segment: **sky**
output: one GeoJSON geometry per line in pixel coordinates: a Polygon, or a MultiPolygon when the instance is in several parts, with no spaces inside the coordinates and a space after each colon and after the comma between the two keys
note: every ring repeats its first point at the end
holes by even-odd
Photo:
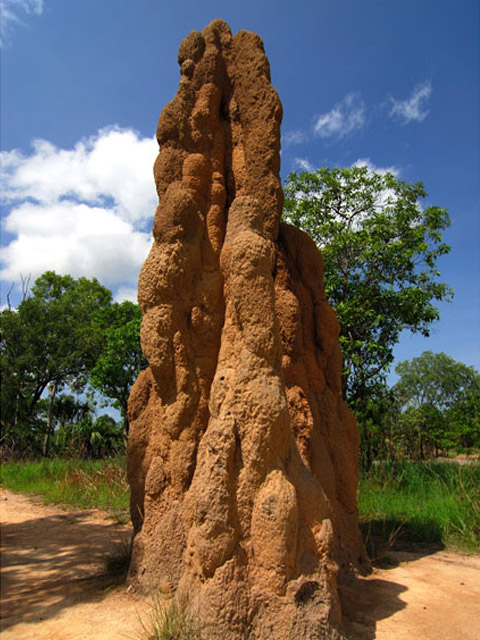
{"type": "Polygon", "coordinates": [[[428,348],[480,369],[479,148],[478,0],[244,0],[240,2],[181,0],[0,0],[1,14],[1,305],[20,300],[22,277],[33,280],[47,270],[96,279],[111,289],[116,300],[135,300],[138,273],[151,245],[151,226],[156,204],[152,167],[157,151],[154,135],[161,109],[175,96],[179,79],[177,47],[191,30],[200,30],[216,17],[226,20],[234,33],[245,28],[261,35],[271,64],[272,82],[283,102],[282,149],[282,180],[293,171],[312,170],[323,166],[346,167],[362,162],[374,169],[388,169],[407,182],[424,182],[428,196],[421,205],[447,207],[453,222],[444,236],[452,251],[439,260],[440,279],[456,292],[453,302],[439,304],[441,319],[432,326],[430,338],[404,333],[395,349],[396,361],[414,358],[428,348]]]}

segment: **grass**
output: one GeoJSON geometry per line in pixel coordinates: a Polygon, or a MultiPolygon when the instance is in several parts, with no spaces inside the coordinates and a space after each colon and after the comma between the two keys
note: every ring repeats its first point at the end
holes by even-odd
{"type": "MultiPolygon", "coordinates": [[[[374,465],[369,473],[360,480],[358,495],[360,525],[371,557],[378,555],[375,546],[390,547],[400,544],[421,544],[453,547],[468,552],[478,552],[480,548],[480,465],[460,465],[452,462],[415,462],[393,463],[380,462],[374,465]]],[[[120,522],[128,522],[129,487],[126,478],[124,457],[92,461],[56,459],[32,462],[7,462],[2,464],[0,478],[2,485],[14,491],[42,495],[46,501],[85,509],[98,507],[105,509],[120,522]]]]}
{"type": "Polygon", "coordinates": [[[480,551],[480,466],[441,462],[406,462],[400,463],[378,463],[360,481],[358,495],[359,519],[370,556],[376,556],[375,544],[380,540],[384,546],[412,543],[453,547],[463,551],[476,552],[480,551]]]}
{"type": "Polygon", "coordinates": [[[127,576],[128,570],[130,565],[132,548],[130,540],[121,539],[119,544],[104,558],[104,565],[106,574],[117,579],[118,583],[123,583],[127,576]]]}
{"type": "Polygon", "coordinates": [[[13,491],[40,495],[48,502],[77,507],[81,509],[98,508],[105,509],[119,522],[124,523],[129,521],[129,490],[125,470],[125,462],[122,457],[100,460],[56,459],[29,462],[19,461],[2,463],[0,477],[1,485],[13,491]]]}
{"type": "Polygon", "coordinates": [[[152,599],[150,615],[146,621],[140,620],[142,631],[139,640],[201,640],[201,632],[198,617],[189,612],[186,599],[178,596],[168,601],[167,601],[155,592],[152,599]]]}

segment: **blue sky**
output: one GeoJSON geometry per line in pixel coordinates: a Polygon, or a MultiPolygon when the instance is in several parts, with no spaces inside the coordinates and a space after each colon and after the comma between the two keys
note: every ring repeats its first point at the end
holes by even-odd
{"type": "MultiPolygon", "coordinates": [[[[479,367],[480,337],[479,257],[478,0],[246,0],[242,2],[131,0],[0,0],[2,15],[1,87],[2,209],[2,305],[13,281],[30,274],[33,279],[49,268],[61,273],[97,278],[112,289],[117,299],[134,298],[137,275],[151,243],[150,229],[156,201],[151,170],[157,148],[153,138],[160,110],[175,94],[179,78],[177,52],[180,41],[193,29],[200,30],[214,18],[225,18],[234,32],[246,28],[262,35],[271,65],[272,81],[285,107],[282,131],[282,178],[292,171],[323,166],[350,166],[362,159],[373,168],[392,168],[403,180],[424,182],[429,196],[424,205],[446,206],[453,222],[445,237],[453,251],[440,262],[441,279],[456,291],[453,303],[441,305],[441,320],[433,326],[430,339],[405,334],[395,351],[397,360],[410,359],[425,350],[444,351],[457,360],[479,367]]],[[[17,300],[19,287],[10,296],[17,300]]]]}

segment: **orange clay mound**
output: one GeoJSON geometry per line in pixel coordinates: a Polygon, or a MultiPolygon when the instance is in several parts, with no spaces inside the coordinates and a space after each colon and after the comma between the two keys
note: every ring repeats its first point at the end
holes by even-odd
{"type": "Polygon", "coordinates": [[[281,103],[270,81],[269,63],[260,37],[244,30],[232,36],[227,24],[217,19],[201,32],[192,32],[180,45],[181,79],[176,97],[163,110],[156,135],[161,148],[154,168],[159,201],[153,225],[154,244],[139,277],[139,301],[143,312],[142,345],[149,364],[132,389],[129,405],[128,471],[132,494],[131,511],[135,532],[129,580],[136,589],[143,592],[164,585],[188,598],[188,606],[198,615],[206,637],[220,640],[341,638],[341,609],[336,586],[368,563],[359,533],[355,499],[359,437],[356,422],[341,397],[341,362],[337,318],[324,297],[322,256],[306,234],[280,222],[283,196],[279,175],[281,103]]]}

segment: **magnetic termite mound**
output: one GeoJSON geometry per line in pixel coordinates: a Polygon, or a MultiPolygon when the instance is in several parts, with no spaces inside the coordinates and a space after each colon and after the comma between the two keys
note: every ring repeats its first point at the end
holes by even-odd
{"type": "Polygon", "coordinates": [[[251,637],[261,640],[340,638],[341,616],[337,584],[367,562],[358,529],[355,497],[359,438],[356,423],[341,397],[341,355],[338,344],[338,322],[324,295],[322,257],[308,235],[281,222],[283,195],[279,176],[281,103],[271,83],[269,65],[260,36],[243,30],[233,37],[227,24],[217,19],[201,32],[193,32],[181,43],[178,58],[182,73],[177,94],[161,113],[157,133],[160,150],[153,170],[159,198],[153,226],[154,244],[139,277],[139,301],[143,314],[141,341],[150,368],[141,373],[131,392],[129,407],[130,433],[127,458],[134,540],[129,580],[137,589],[146,591],[165,584],[175,593],[188,594],[188,606],[198,614],[206,638],[229,640],[251,637]]]}

